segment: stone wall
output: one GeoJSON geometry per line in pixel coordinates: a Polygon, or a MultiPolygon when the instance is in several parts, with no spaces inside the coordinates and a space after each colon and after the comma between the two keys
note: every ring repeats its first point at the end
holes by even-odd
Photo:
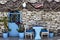
{"type": "Polygon", "coordinates": [[[41,11],[37,12],[35,11],[31,11],[23,10],[22,15],[22,19],[24,20],[22,20],[25,26],[27,25],[28,27],[32,27],[33,25],[37,25],[44,26],[50,29],[57,29],[55,30],[60,29],[59,26],[60,28],[60,18],[59,20],[60,16],[60,12],[47,12],[41,11]]]}

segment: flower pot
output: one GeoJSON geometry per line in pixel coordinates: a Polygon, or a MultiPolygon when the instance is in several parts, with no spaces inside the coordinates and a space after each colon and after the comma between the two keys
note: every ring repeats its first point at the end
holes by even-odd
{"type": "Polygon", "coordinates": [[[52,38],[53,38],[54,34],[55,33],[49,33],[49,37],[52,38]]]}
{"type": "Polygon", "coordinates": [[[19,33],[19,38],[24,39],[24,31],[23,33],[19,33]]]}
{"type": "Polygon", "coordinates": [[[8,38],[8,33],[3,33],[3,38],[8,38]]]}

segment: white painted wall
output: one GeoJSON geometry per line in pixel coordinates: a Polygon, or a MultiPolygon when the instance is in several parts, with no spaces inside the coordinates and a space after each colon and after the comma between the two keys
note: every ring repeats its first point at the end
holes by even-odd
{"type": "Polygon", "coordinates": [[[37,0],[27,0],[28,2],[33,3],[37,2],[37,0]]]}
{"type": "Polygon", "coordinates": [[[2,4],[5,4],[8,0],[0,0],[1,5],[2,4]]]}
{"type": "Polygon", "coordinates": [[[46,1],[51,2],[53,0],[48,0],[46,1]]]}
{"type": "Polygon", "coordinates": [[[60,2],[60,0],[55,0],[56,2],[60,2]]]}

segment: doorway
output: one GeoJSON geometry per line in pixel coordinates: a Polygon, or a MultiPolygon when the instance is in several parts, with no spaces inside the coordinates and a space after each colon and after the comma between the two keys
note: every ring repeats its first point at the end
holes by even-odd
{"type": "Polygon", "coordinates": [[[11,32],[9,32],[9,36],[18,36],[18,32],[17,29],[19,28],[17,24],[15,23],[20,22],[21,22],[21,15],[22,13],[18,11],[16,12],[17,11],[13,12],[9,12],[8,15],[8,26],[10,30],[11,28],[11,32]]]}

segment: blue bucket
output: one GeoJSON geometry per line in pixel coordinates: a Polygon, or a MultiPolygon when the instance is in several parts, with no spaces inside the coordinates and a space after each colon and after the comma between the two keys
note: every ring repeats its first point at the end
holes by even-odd
{"type": "Polygon", "coordinates": [[[3,33],[3,38],[8,38],[8,33],[3,33]]]}
{"type": "Polygon", "coordinates": [[[54,37],[54,33],[49,33],[49,37],[52,38],[54,37]]]}
{"type": "Polygon", "coordinates": [[[24,33],[19,33],[19,38],[24,39],[24,33]]]}

